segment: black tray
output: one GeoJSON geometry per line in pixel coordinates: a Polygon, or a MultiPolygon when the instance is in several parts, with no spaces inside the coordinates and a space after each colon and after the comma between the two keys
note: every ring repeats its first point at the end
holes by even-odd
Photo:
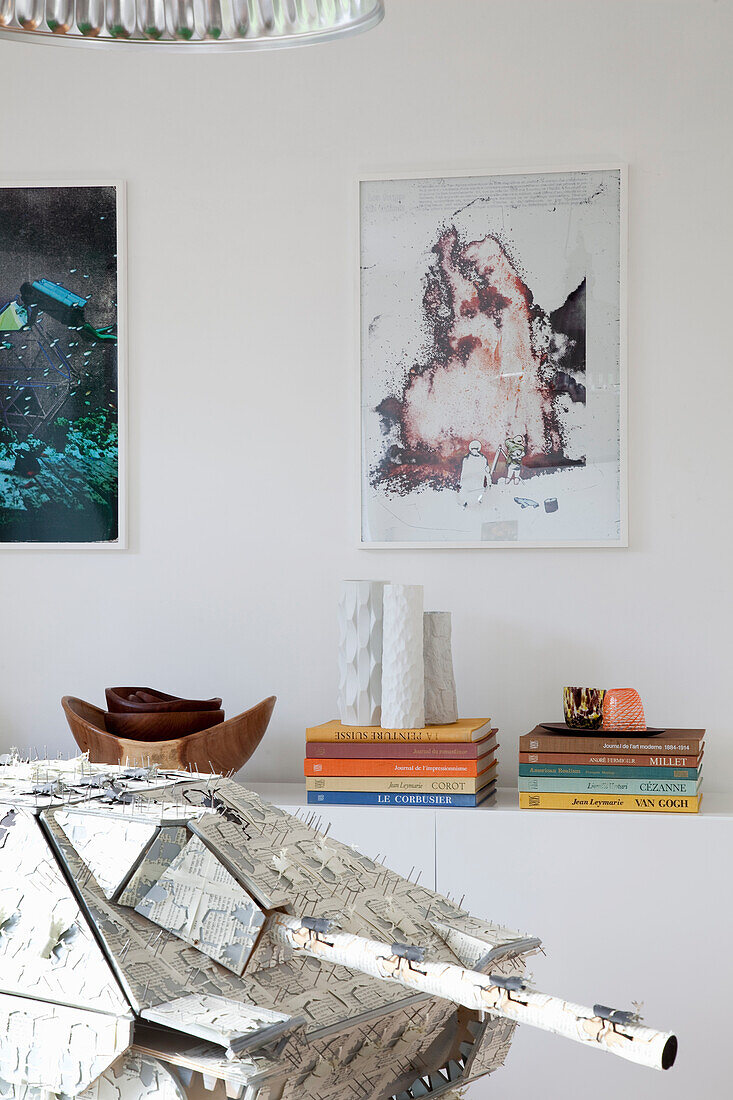
{"type": "Polygon", "coordinates": [[[601,735],[610,737],[627,738],[642,735],[656,736],[665,733],[667,729],[647,727],[643,730],[611,730],[599,728],[594,729],[569,727],[566,723],[540,723],[541,727],[551,733],[560,733],[579,736],[597,736],[601,735]]]}

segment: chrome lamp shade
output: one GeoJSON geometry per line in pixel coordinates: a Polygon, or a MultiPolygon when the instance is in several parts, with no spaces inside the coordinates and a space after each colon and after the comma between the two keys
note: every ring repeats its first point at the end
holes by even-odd
{"type": "Polygon", "coordinates": [[[18,41],[101,46],[159,46],[188,53],[192,50],[225,51],[235,49],[258,49],[311,44],[366,30],[376,25],[384,15],[384,0],[0,0],[0,36],[18,41]]]}

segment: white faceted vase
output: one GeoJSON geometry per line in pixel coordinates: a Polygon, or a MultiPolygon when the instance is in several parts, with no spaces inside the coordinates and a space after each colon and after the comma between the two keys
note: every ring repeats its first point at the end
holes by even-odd
{"type": "Polygon", "coordinates": [[[338,605],[339,637],[338,663],[339,667],[338,707],[340,720],[344,725],[379,725],[381,716],[382,670],[382,623],[384,582],[368,581],[344,581],[341,585],[338,605]]]}
{"type": "Polygon", "coordinates": [[[423,618],[423,587],[418,585],[386,584],[384,590],[383,645],[382,666],[382,727],[390,729],[422,728],[425,720],[424,697],[423,618]]]}
{"type": "Polygon", "coordinates": [[[425,701],[425,725],[449,724],[458,720],[458,711],[452,656],[451,633],[451,612],[424,612],[424,679],[425,701]]]}

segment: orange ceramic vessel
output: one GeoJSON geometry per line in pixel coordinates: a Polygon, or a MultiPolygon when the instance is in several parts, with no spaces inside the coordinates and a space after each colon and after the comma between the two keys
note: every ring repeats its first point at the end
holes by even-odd
{"type": "Polygon", "coordinates": [[[602,729],[609,731],[644,731],[646,727],[644,709],[639,694],[635,689],[625,688],[613,688],[606,691],[603,701],[602,729]]]}

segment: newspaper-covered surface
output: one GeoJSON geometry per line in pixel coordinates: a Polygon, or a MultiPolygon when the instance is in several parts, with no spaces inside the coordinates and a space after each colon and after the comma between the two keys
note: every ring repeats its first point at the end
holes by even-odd
{"type": "Polygon", "coordinates": [[[520,934],[492,923],[476,920],[451,901],[404,878],[355,849],[320,832],[317,828],[267,803],[233,781],[221,779],[207,793],[211,808],[218,811],[191,822],[191,829],[212,849],[266,910],[286,906],[290,912],[334,918],[344,930],[407,942],[419,942],[433,957],[452,962],[460,961],[433,924],[440,921],[483,940],[487,948],[523,938],[520,934]]]}
{"type": "Polygon", "coordinates": [[[134,1051],[129,1051],[104,1073],[83,1093],[82,1100],[187,1100],[187,1094],[174,1073],[157,1059],[134,1051]]]}
{"type": "Polygon", "coordinates": [[[168,825],[160,828],[154,840],[118,898],[120,905],[136,907],[178,855],[189,839],[190,834],[185,826],[177,825],[168,825]]]}
{"type": "MultiPolygon", "coordinates": [[[[42,814],[58,852],[84,897],[127,996],[137,1012],[197,992],[229,997],[295,1016],[304,1016],[309,1033],[345,1025],[349,1021],[415,1001],[415,994],[342,968],[325,974],[314,959],[288,957],[288,952],[273,945],[265,929],[241,978],[216,963],[195,948],[159,928],[132,909],[108,900],[55,820],[53,810],[42,814]]],[[[321,855],[307,857],[306,870],[311,869],[312,895],[316,897],[316,882],[322,881],[321,909],[339,912],[366,887],[376,909],[386,907],[392,915],[382,919],[399,933],[400,919],[412,923],[408,907],[415,902],[424,909],[450,916],[463,913],[456,905],[399,877],[376,862],[329,838],[328,859],[334,847],[359,868],[357,884],[337,880],[334,871],[326,869],[320,878],[321,855]],[[392,903],[382,894],[396,885],[392,903]],[[328,903],[334,884],[339,896],[328,903]]],[[[280,846],[302,859],[301,848],[286,844],[290,828],[305,852],[308,839],[318,844],[318,830],[271,806],[229,781],[223,781],[232,797],[224,812],[237,814],[234,804],[239,792],[253,800],[250,822],[253,840],[251,849],[246,835],[240,834],[242,853],[252,856],[251,867],[265,866],[276,881],[278,872],[271,867],[272,849],[267,846],[275,827],[280,846]]],[[[206,798],[209,786],[204,780],[187,782],[185,799],[206,798]]],[[[447,950],[441,938],[425,922],[433,942],[447,950]]],[[[344,918],[358,924],[357,906],[344,918]]],[[[505,932],[505,941],[514,938],[505,932]]]]}
{"type": "Polygon", "coordinates": [[[500,1018],[487,1017],[482,1023],[476,1021],[473,1025],[473,1049],[466,1061],[463,1077],[463,1081],[470,1081],[492,1072],[503,1065],[508,1055],[514,1033],[517,1026],[516,1022],[500,1018]]]}
{"type": "Polygon", "coordinates": [[[158,828],[158,824],[136,818],[128,819],[79,811],[75,808],[56,811],[56,819],[83,860],[92,872],[108,898],[113,897],[123,885],[143,853],[155,836],[158,828]]]}
{"type": "Polygon", "coordinates": [[[241,975],[265,920],[265,914],[197,837],[192,837],[155,884],[136,907],[136,911],[154,923],[178,936],[235,973],[241,975]]]}
{"type": "MultiPolygon", "coordinates": [[[[312,1039],[302,1053],[296,1047],[292,1053],[301,1056],[298,1072],[289,1076],[282,1092],[282,1100],[364,1100],[368,1097],[399,1096],[414,1085],[416,1096],[425,1095],[424,1086],[418,1083],[425,1073],[424,1051],[431,1049],[430,1063],[446,1068],[442,1083],[448,1080],[447,1071],[454,1042],[455,1008],[447,1003],[427,999],[376,1018],[362,1021],[312,1039]]],[[[291,1052],[287,1046],[283,1054],[287,1057],[291,1052]]],[[[456,1079],[461,1071],[456,1063],[456,1079]]]]}
{"type": "Polygon", "coordinates": [[[279,1025],[288,1024],[295,1026],[297,1022],[285,1014],[273,1012],[255,1005],[249,1005],[226,998],[208,995],[193,995],[143,1011],[143,1017],[147,1020],[195,1035],[224,1047],[234,1056],[241,1045],[238,1041],[279,1025]]]}
{"type": "MultiPolygon", "coordinates": [[[[271,1082],[274,1078],[272,1057],[259,1055],[255,1052],[243,1058],[231,1059],[222,1049],[221,1045],[175,1033],[162,1031],[159,1027],[142,1024],[135,1031],[133,1052],[153,1055],[175,1068],[176,1074],[195,1095],[200,1095],[199,1082],[192,1075],[197,1074],[207,1082],[207,1092],[218,1081],[224,1082],[227,1097],[234,1098],[241,1097],[245,1089],[260,1081],[271,1082]]],[[[266,1091],[259,1096],[263,1100],[268,1096],[266,1091]]],[[[248,1095],[257,1097],[256,1090],[248,1095]]]]}
{"type": "Polygon", "coordinates": [[[88,797],[81,803],[72,803],[72,808],[68,811],[80,816],[84,815],[101,823],[125,821],[150,824],[155,826],[179,824],[187,825],[189,821],[206,813],[203,808],[183,804],[175,796],[175,786],[168,786],[169,798],[161,797],[156,788],[148,787],[142,789],[147,791],[155,790],[157,796],[153,799],[140,797],[144,791],[137,789],[120,788],[116,785],[103,791],[99,801],[90,801],[88,797]]]}
{"type": "Polygon", "coordinates": [[[24,806],[35,813],[48,807],[82,803],[99,796],[110,798],[114,795],[119,805],[121,796],[134,795],[145,790],[159,790],[176,785],[188,773],[177,771],[159,771],[157,767],[132,767],[125,765],[92,764],[86,754],[67,759],[45,759],[25,760],[20,758],[15,749],[0,755],[0,802],[24,806]]]}
{"type": "Polygon", "coordinates": [[[540,949],[541,941],[534,937],[526,937],[495,945],[487,951],[487,941],[472,930],[468,931],[471,923],[457,921],[453,924],[433,920],[433,927],[444,940],[456,957],[465,965],[472,969],[485,970],[487,963],[495,964],[498,959],[528,954],[540,949]]]}
{"type": "Polygon", "coordinates": [[[132,1019],[13,996],[0,994],[0,1078],[20,1087],[27,1086],[75,1096],[86,1088],[129,1047],[132,1037],[132,1019]]]}
{"type": "Polygon", "coordinates": [[[51,1002],[68,1004],[113,1014],[129,1013],[129,1007],[91,930],[57,864],[35,817],[30,811],[2,806],[0,810],[0,989],[8,993],[24,994],[51,1002]]]}

